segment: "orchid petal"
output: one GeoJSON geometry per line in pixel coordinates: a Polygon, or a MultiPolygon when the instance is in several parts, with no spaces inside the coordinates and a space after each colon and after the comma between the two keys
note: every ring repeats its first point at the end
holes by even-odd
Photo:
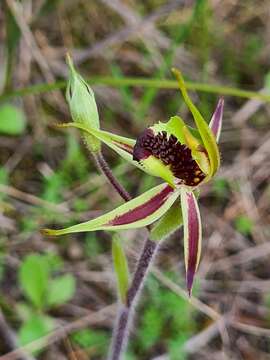
{"type": "Polygon", "coordinates": [[[203,144],[207,152],[209,158],[210,164],[210,170],[209,177],[211,177],[215,174],[219,167],[220,163],[220,157],[219,152],[215,138],[207,123],[197,108],[193,103],[188,94],[186,88],[182,74],[176,69],[172,69],[172,71],[176,77],[178,81],[179,87],[185,102],[189,108],[192,114],[197,127],[202,139],[203,144]]]}
{"type": "Polygon", "coordinates": [[[58,230],[48,229],[43,230],[43,233],[55,236],[73,233],[103,230],[120,230],[145,227],[159,219],[173,204],[179,195],[179,192],[168,185],[164,183],[155,187],[141,195],[127,202],[116,209],[95,219],[88,221],[63,229],[58,230]]]}
{"type": "Polygon", "coordinates": [[[218,144],[222,126],[223,115],[224,101],[224,99],[223,98],[219,99],[219,100],[213,115],[209,124],[209,127],[212,131],[216,139],[216,141],[218,144]]]}
{"type": "Polygon", "coordinates": [[[193,192],[182,186],[181,191],[181,203],[183,219],[184,229],[184,247],[185,257],[186,277],[187,287],[189,294],[191,294],[194,276],[199,264],[201,252],[201,221],[198,204],[195,196],[193,192]]]}

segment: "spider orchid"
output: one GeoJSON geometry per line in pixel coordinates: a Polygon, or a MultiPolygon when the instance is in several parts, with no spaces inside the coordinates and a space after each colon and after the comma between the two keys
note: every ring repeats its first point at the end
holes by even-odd
{"type": "Polygon", "coordinates": [[[170,224],[183,221],[184,229],[184,246],[187,288],[190,296],[194,277],[200,260],[202,231],[201,230],[201,220],[196,195],[196,190],[200,185],[209,181],[216,173],[220,164],[220,157],[217,144],[220,135],[223,113],[223,99],[219,100],[215,111],[209,124],[204,119],[201,114],[188,95],[182,75],[177,69],[172,70],[177,79],[179,87],[185,102],[192,114],[197,128],[188,127],[179,116],[174,116],[166,123],[160,122],[146,129],[138,136],[137,140],[130,139],[78,123],[63,124],[64,127],[76,127],[107,145],[123,158],[146,173],[163,179],[165,182],[147,191],[143,194],[127,202],[106,214],[91,220],[59,230],[45,229],[46,234],[55,236],[72,233],[105,230],[111,231],[144,227],[149,225],[158,220],[166,226],[173,228],[170,224]],[[176,201],[179,197],[181,201],[181,210],[176,201]]]}

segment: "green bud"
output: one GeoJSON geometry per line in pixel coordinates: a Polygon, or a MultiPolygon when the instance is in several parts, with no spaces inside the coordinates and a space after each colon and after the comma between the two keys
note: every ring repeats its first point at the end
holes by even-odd
{"type": "MultiPolygon", "coordinates": [[[[69,106],[72,118],[75,123],[83,124],[86,128],[100,129],[99,116],[95,99],[94,92],[86,82],[75,69],[72,61],[69,55],[67,55],[67,63],[69,67],[69,76],[67,88],[66,92],[66,96],[69,106]]],[[[90,151],[95,152],[99,152],[101,145],[100,140],[89,134],[84,134],[83,136],[86,143],[90,151]]]]}

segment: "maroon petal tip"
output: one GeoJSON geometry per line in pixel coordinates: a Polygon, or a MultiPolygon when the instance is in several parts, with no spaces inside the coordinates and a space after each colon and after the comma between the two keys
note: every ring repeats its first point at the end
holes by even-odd
{"type": "Polygon", "coordinates": [[[194,271],[189,270],[187,271],[186,280],[187,288],[189,297],[191,297],[193,284],[194,278],[194,273],[195,275],[194,271]]]}

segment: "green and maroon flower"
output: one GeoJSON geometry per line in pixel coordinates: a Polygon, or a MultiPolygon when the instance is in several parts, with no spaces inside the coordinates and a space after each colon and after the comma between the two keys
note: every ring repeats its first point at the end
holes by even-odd
{"type": "Polygon", "coordinates": [[[187,287],[190,295],[195,273],[198,267],[201,251],[201,220],[197,201],[194,191],[200,185],[210,180],[218,170],[220,163],[220,157],[217,143],[219,139],[222,122],[223,110],[223,99],[220,99],[209,125],[207,123],[189,97],[181,74],[178,70],[173,69],[184,99],[192,114],[197,128],[188,127],[179,116],[174,116],[166,123],[161,122],[146,129],[139,135],[137,141],[77,123],[62,124],[66,127],[76,127],[89,134],[110,147],[126,160],[150,175],[162,178],[165,182],[157,186],[106,214],[94,219],[63,229],[57,230],[47,229],[43,231],[49,235],[60,235],[72,233],[102,230],[117,230],[143,227],[160,220],[150,233],[150,238],[159,241],[161,237],[157,235],[158,231],[164,235],[163,227],[174,230],[183,220],[184,230],[184,243],[186,274],[187,287]],[[179,206],[175,201],[180,197],[182,214],[174,210],[179,206]]]}

